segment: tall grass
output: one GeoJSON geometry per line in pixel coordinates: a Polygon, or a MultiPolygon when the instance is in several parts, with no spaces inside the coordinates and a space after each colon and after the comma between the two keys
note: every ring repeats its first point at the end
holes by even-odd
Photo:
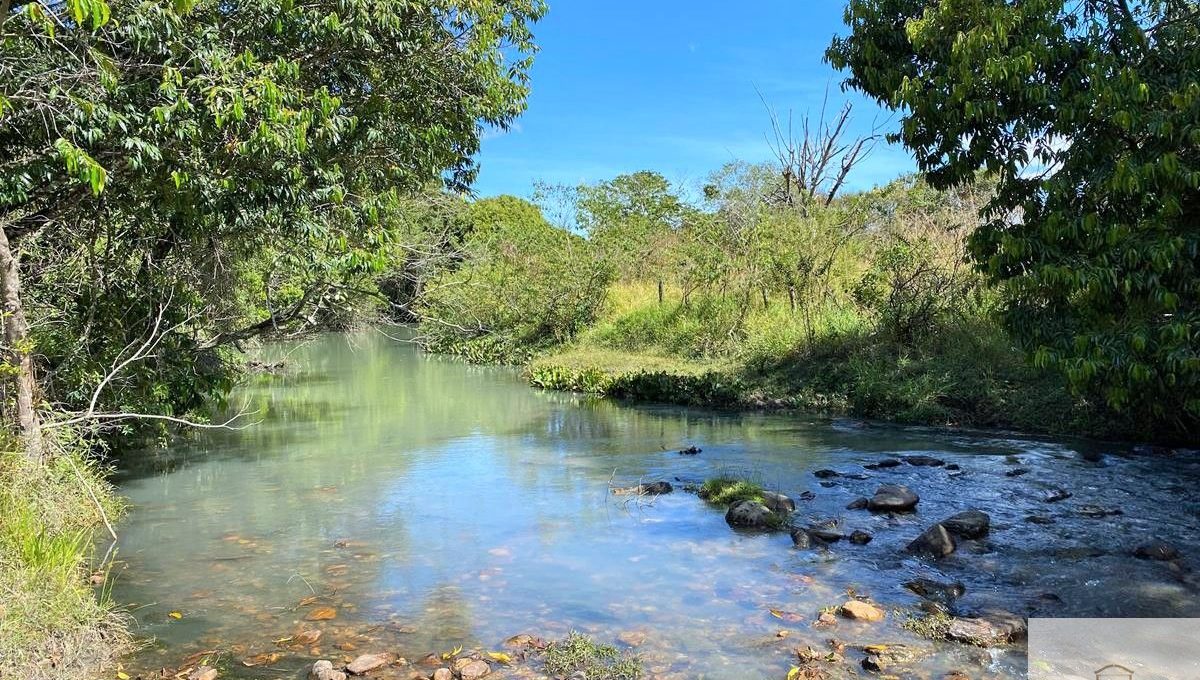
{"type": "Polygon", "coordinates": [[[82,441],[55,442],[55,452],[44,465],[28,461],[13,437],[0,434],[0,678],[62,679],[95,677],[128,643],[124,622],[108,599],[106,585],[94,586],[88,581],[93,567],[94,531],[102,523],[98,501],[110,518],[120,513],[120,506],[97,465],[86,457],[82,441]]]}

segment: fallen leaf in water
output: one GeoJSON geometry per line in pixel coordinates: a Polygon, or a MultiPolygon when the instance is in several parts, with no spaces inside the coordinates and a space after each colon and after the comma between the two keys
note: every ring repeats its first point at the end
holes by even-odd
{"type": "Polygon", "coordinates": [[[208,665],[208,658],[218,653],[216,649],[208,649],[188,655],[180,663],[180,667],[187,667],[197,665],[208,665]]]}
{"type": "Polygon", "coordinates": [[[462,650],[462,646],[460,645],[455,647],[452,651],[446,652],[441,653],[441,660],[449,660],[457,656],[462,650]]]}
{"type": "Polygon", "coordinates": [[[266,652],[243,659],[241,663],[247,667],[254,667],[271,664],[282,658],[282,654],[277,652],[266,652]]]}
{"type": "Polygon", "coordinates": [[[506,665],[510,665],[512,662],[512,658],[509,654],[502,652],[487,651],[487,656],[493,660],[506,665]]]}
{"type": "Polygon", "coordinates": [[[319,596],[314,595],[303,598],[299,601],[298,606],[307,606],[312,604],[316,602],[320,599],[319,596]]]}
{"type": "Polygon", "coordinates": [[[789,671],[787,675],[787,680],[795,680],[800,677],[801,672],[801,668],[793,666],[789,671]]]}
{"type": "Polygon", "coordinates": [[[168,617],[172,619],[178,620],[182,619],[183,615],[180,611],[172,611],[168,613],[168,617]]]}
{"type": "Polygon", "coordinates": [[[334,607],[324,606],[313,609],[309,612],[305,619],[309,621],[316,621],[331,620],[337,617],[337,611],[334,607]]]}
{"type": "Polygon", "coordinates": [[[769,611],[771,615],[782,620],[790,622],[798,622],[804,619],[801,616],[795,613],[772,608],[769,611]]]}

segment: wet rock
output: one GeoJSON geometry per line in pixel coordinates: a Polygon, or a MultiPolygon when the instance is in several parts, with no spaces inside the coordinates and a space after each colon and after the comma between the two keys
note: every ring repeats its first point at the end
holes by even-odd
{"type": "Polygon", "coordinates": [[[216,680],[218,677],[218,673],[217,669],[207,666],[199,666],[191,671],[187,676],[187,680],[216,680]]]}
{"type": "Polygon", "coordinates": [[[476,659],[460,659],[454,663],[453,669],[462,680],[477,680],[486,676],[491,672],[490,666],[484,661],[476,659]]]}
{"type": "Polygon", "coordinates": [[[702,452],[702,449],[694,445],[691,445],[687,447],[678,451],[679,455],[697,455],[702,452]]]}
{"type": "Polygon", "coordinates": [[[956,514],[942,521],[941,525],[954,536],[965,539],[978,539],[987,535],[990,527],[990,515],[976,509],[971,509],[956,514]]]}
{"type": "Polygon", "coordinates": [[[432,680],[454,680],[453,672],[448,668],[442,668],[435,670],[432,676],[432,680]]]}
{"type": "Polygon", "coordinates": [[[647,637],[647,633],[643,631],[634,630],[632,631],[624,631],[618,635],[618,640],[627,646],[632,647],[639,647],[644,643],[647,637]]]}
{"type": "Polygon", "coordinates": [[[359,656],[346,666],[346,672],[352,675],[363,675],[386,665],[391,662],[393,658],[390,654],[379,653],[377,654],[364,654],[359,656]]]}
{"type": "Polygon", "coordinates": [[[942,680],[971,680],[971,676],[963,671],[957,669],[949,671],[942,676],[942,680]]]}
{"type": "Polygon", "coordinates": [[[1169,561],[1178,559],[1181,555],[1177,548],[1170,544],[1163,541],[1156,540],[1139,545],[1133,552],[1134,556],[1140,559],[1159,561],[1169,561]]]}
{"type": "Polygon", "coordinates": [[[882,459],[873,463],[863,465],[864,468],[874,470],[893,468],[901,465],[901,461],[889,458],[887,459],[882,459]]]}
{"type": "Polygon", "coordinates": [[[1056,523],[1056,520],[1051,517],[1038,515],[1025,516],[1024,520],[1029,523],[1041,525],[1048,525],[1056,523]]]}
{"type": "Polygon", "coordinates": [[[1106,552],[1099,548],[1092,546],[1075,546],[1073,547],[1059,548],[1054,550],[1053,554],[1057,559],[1068,560],[1079,560],[1103,556],[1106,552]]]}
{"type": "Polygon", "coordinates": [[[1083,451],[1079,453],[1080,458],[1085,461],[1091,463],[1099,463],[1104,461],[1104,455],[1102,452],[1094,450],[1090,450],[1088,451],[1083,451]]]}
{"type": "Polygon", "coordinates": [[[843,534],[835,530],[819,527],[811,526],[807,528],[807,533],[814,539],[823,543],[833,543],[843,539],[843,534]]]}
{"type": "Polygon", "coordinates": [[[824,488],[832,488],[838,485],[836,482],[828,480],[823,480],[817,483],[824,488]]]}
{"type": "Polygon", "coordinates": [[[879,487],[872,498],[868,502],[868,508],[875,512],[907,512],[913,510],[920,500],[918,495],[903,485],[886,484],[879,487]]]}
{"type": "Polygon", "coordinates": [[[807,501],[815,499],[816,495],[814,492],[807,490],[799,494],[799,498],[802,500],[807,501]]]}
{"type": "Polygon", "coordinates": [[[831,627],[835,626],[837,622],[836,617],[831,613],[826,611],[820,613],[817,620],[814,624],[814,627],[823,628],[831,627]]]}
{"type": "Polygon", "coordinates": [[[337,608],[326,606],[313,608],[305,617],[305,620],[310,621],[320,621],[331,620],[337,617],[337,608]]]}
{"type": "Polygon", "coordinates": [[[950,604],[965,593],[965,586],[961,583],[943,583],[935,580],[923,578],[918,578],[903,583],[904,587],[922,598],[943,604],[950,604]]]}
{"type": "Polygon", "coordinates": [[[862,667],[869,671],[880,672],[898,665],[910,664],[919,661],[931,653],[930,648],[901,644],[879,644],[862,647],[866,656],[861,663],[862,667]]]}
{"type": "Polygon", "coordinates": [[[853,544],[860,545],[864,545],[868,543],[873,539],[873,535],[863,530],[855,530],[849,535],[848,540],[853,544]]]}
{"type": "Polygon", "coordinates": [[[1027,624],[1025,619],[1009,612],[993,610],[972,618],[957,618],[950,622],[945,635],[948,639],[984,647],[1010,643],[1024,638],[1027,632],[1027,624]]]}
{"type": "Polygon", "coordinates": [[[1073,493],[1061,488],[1053,488],[1043,496],[1042,500],[1047,503],[1055,503],[1072,497],[1073,493]]]}
{"type": "Polygon", "coordinates": [[[673,487],[668,481],[655,481],[657,482],[645,483],[627,487],[621,487],[612,489],[613,495],[634,495],[638,496],[651,495],[661,495],[673,492],[673,487]]]}
{"type": "Polygon", "coordinates": [[[870,475],[863,473],[842,473],[841,476],[842,478],[854,480],[865,480],[872,479],[870,475]]]}
{"type": "Polygon", "coordinates": [[[346,680],[347,676],[345,672],[339,670],[335,670],[331,661],[325,660],[317,660],[310,669],[308,675],[308,680],[346,680]]]}
{"type": "Polygon", "coordinates": [[[305,630],[295,635],[291,641],[291,644],[302,645],[311,645],[319,641],[322,636],[322,631],[318,629],[305,630]]]}
{"type": "Polygon", "coordinates": [[[827,479],[841,476],[839,472],[829,469],[822,469],[813,472],[813,475],[820,479],[827,479]]]}
{"type": "Polygon", "coordinates": [[[846,509],[851,510],[866,509],[869,505],[869,500],[865,497],[859,497],[847,504],[846,509]]]}
{"type": "Polygon", "coordinates": [[[870,603],[859,600],[849,600],[839,607],[839,612],[845,617],[850,619],[871,622],[881,621],[887,616],[884,610],[870,603]]]}
{"type": "Polygon", "coordinates": [[[812,544],[812,539],[807,530],[800,528],[796,528],[791,531],[791,538],[795,548],[805,549],[810,548],[812,544]]]}
{"type": "Polygon", "coordinates": [[[784,514],[794,512],[796,508],[794,501],[789,497],[783,494],[765,491],[761,495],[763,500],[763,504],[775,513],[784,514]]]}
{"type": "Polygon", "coordinates": [[[944,557],[954,552],[957,546],[951,534],[940,524],[934,524],[905,547],[907,552],[926,557],[935,558],[944,557]]]}
{"type": "Polygon", "coordinates": [[[959,471],[962,469],[960,465],[955,463],[945,464],[944,469],[950,471],[959,471]]]}
{"type": "Polygon", "coordinates": [[[1078,507],[1076,510],[1081,516],[1092,518],[1101,518],[1111,516],[1123,515],[1123,511],[1119,508],[1111,508],[1095,505],[1086,504],[1078,507]]]}
{"type": "Polygon", "coordinates": [[[741,500],[730,506],[725,516],[726,522],[733,527],[750,528],[776,528],[780,523],[780,518],[762,503],[752,500],[741,500]]]}
{"type": "Polygon", "coordinates": [[[1030,472],[1030,470],[1026,468],[1015,468],[1008,471],[1004,474],[1008,477],[1016,477],[1024,475],[1030,472]]]}
{"type": "Polygon", "coordinates": [[[913,466],[938,467],[945,465],[944,461],[934,457],[923,455],[902,456],[902,460],[906,463],[913,466]]]}

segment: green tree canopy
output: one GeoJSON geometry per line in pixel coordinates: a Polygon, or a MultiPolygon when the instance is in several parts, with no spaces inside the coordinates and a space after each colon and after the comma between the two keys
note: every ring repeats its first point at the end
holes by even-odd
{"type": "Polygon", "coordinates": [[[980,266],[1005,287],[1008,324],[1039,365],[1060,368],[1078,388],[1101,395],[1113,407],[1154,416],[1155,421],[1187,430],[1200,423],[1200,80],[1200,4],[1192,0],[965,0],[851,0],[844,15],[851,34],[835,39],[827,55],[835,66],[849,70],[848,85],[903,113],[898,138],[913,152],[920,167],[938,188],[972,181],[981,170],[995,175],[999,184],[983,227],[974,236],[971,249],[980,266]]]}

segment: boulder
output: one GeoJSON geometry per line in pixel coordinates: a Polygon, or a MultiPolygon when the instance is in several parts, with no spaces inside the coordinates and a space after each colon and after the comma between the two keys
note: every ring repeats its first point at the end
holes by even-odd
{"type": "Polygon", "coordinates": [[[363,675],[386,665],[391,662],[394,657],[385,653],[379,653],[377,654],[364,654],[359,656],[347,665],[345,671],[352,675],[363,675]]]}
{"type": "Polygon", "coordinates": [[[1009,612],[997,610],[991,610],[976,617],[958,618],[951,621],[945,634],[948,639],[984,647],[999,645],[1019,641],[1027,635],[1027,624],[1025,619],[1009,612]]]}
{"type": "Polygon", "coordinates": [[[903,461],[908,464],[914,466],[939,467],[945,464],[943,460],[929,456],[923,455],[902,456],[903,461]]]}
{"type": "Polygon", "coordinates": [[[491,670],[490,666],[484,661],[477,659],[459,659],[452,665],[452,669],[458,676],[462,680],[475,680],[487,676],[491,670]]]}
{"type": "Polygon", "coordinates": [[[961,583],[944,583],[924,578],[918,578],[903,583],[904,587],[924,599],[948,605],[965,593],[965,586],[961,583]]]}
{"type": "Polygon", "coordinates": [[[1180,552],[1174,546],[1163,541],[1156,540],[1139,545],[1134,551],[1134,556],[1140,559],[1160,561],[1169,561],[1177,559],[1181,556],[1180,552]]]}
{"type": "Polygon", "coordinates": [[[940,524],[935,524],[921,534],[906,547],[907,552],[926,557],[937,558],[944,557],[954,552],[957,546],[951,534],[940,524]]]}
{"type": "Polygon", "coordinates": [[[454,680],[454,673],[448,668],[439,668],[432,674],[432,680],[454,680]]]}
{"type": "Polygon", "coordinates": [[[866,509],[869,505],[869,500],[865,497],[859,497],[847,504],[846,509],[851,510],[866,509]]]}
{"type": "Polygon", "coordinates": [[[959,471],[962,469],[960,465],[955,463],[951,463],[945,465],[943,469],[950,471],[959,471]]]}
{"type": "Polygon", "coordinates": [[[744,528],[776,528],[780,522],[780,518],[762,503],[752,500],[741,500],[730,506],[725,516],[725,520],[730,526],[744,528]]]}
{"type": "Polygon", "coordinates": [[[702,452],[702,449],[694,445],[691,445],[687,447],[678,451],[679,455],[697,455],[702,452]]]}
{"type": "Polygon", "coordinates": [[[218,677],[218,670],[209,666],[200,666],[193,669],[187,676],[187,680],[216,680],[218,677]]]}
{"type": "Polygon", "coordinates": [[[834,478],[840,476],[839,472],[829,469],[822,469],[813,472],[814,476],[821,479],[825,479],[834,478]]]}
{"type": "Polygon", "coordinates": [[[845,617],[851,619],[872,622],[882,621],[886,616],[886,611],[873,604],[857,600],[849,600],[839,608],[839,612],[845,617]]]}
{"type": "Polygon", "coordinates": [[[903,485],[886,484],[879,487],[872,498],[868,502],[868,508],[875,512],[908,512],[913,510],[920,500],[918,495],[903,485]]]}
{"type": "Polygon", "coordinates": [[[873,540],[873,535],[863,530],[855,530],[849,535],[848,540],[853,544],[860,545],[864,545],[873,540]]]}
{"type": "Polygon", "coordinates": [[[1055,503],[1070,498],[1073,494],[1065,489],[1059,488],[1053,488],[1043,496],[1042,500],[1047,503],[1055,503]]]}
{"type": "Polygon", "coordinates": [[[1113,508],[1088,504],[1078,506],[1077,512],[1084,517],[1095,518],[1101,518],[1111,516],[1122,515],[1124,511],[1119,508],[1113,508]]]}
{"type": "Polygon", "coordinates": [[[953,535],[965,539],[978,539],[987,535],[990,527],[990,518],[988,514],[975,509],[971,509],[954,515],[941,522],[942,526],[953,535]]]}
{"type": "Polygon", "coordinates": [[[765,491],[761,493],[763,504],[773,511],[779,514],[787,514],[795,511],[796,507],[794,501],[789,497],[783,494],[765,491]]]}
{"type": "Polygon", "coordinates": [[[1016,477],[1021,476],[1030,472],[1030,470],[1026,468],[1015,468],[1007,471],[1005,474],[1008,477],[1016,477]]]}
{"type": "Polygon", "coordinates": [[[308,680],[346,680],[347,676],[345,672],[339,670],[335,670],[331,661],[325,660],[317,660],[310,669],[308,675],[308,680]]]}
{"type": "Polygon", "coordinates": [[[889,458],[887,459],[882,459],[873,463],[863,465],[864,468],[873,470],[877,470],[897,467],[897,466],[901,465],[901,461],[889,458]]]}

